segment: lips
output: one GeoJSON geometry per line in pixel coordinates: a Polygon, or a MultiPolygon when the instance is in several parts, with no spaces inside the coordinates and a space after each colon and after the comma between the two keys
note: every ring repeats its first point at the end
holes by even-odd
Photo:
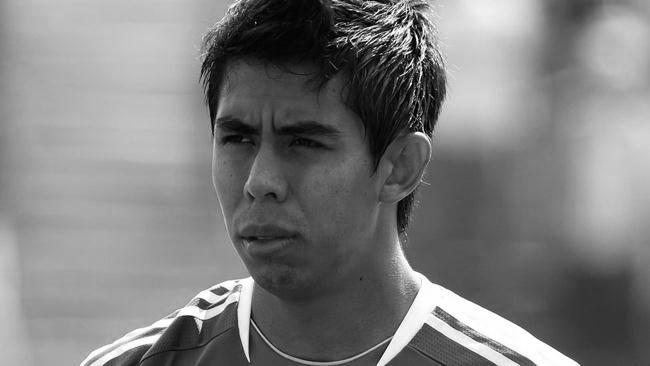
{"type": "Polygon", "coordinates": [[[260,257],[275,255],[283,252],[290,247],[296,242],[297,233],[279,226],[271,225],[250,225],[244,227],[239,234],[246,250],[251,256],[260,257]]]}
{"type": "Polygon", "coordinates": [[[240,235],[244,240],[255,241],[266,241],[293,237],[297,234],[289,230],[283,228],[279,226],[271,225],[247,225],[240,231],[240,235]]]}

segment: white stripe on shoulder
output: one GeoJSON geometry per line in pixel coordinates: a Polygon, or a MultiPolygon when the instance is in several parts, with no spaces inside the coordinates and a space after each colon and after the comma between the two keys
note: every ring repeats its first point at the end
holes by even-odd
{"type": "Polygon", "coordinates": [[[152,345],[173,322],[177,318],[183,316],[190,316],[200,321],[209,319],[221,314],[226,307],[230,304],[238,301],[239,297],[239,291],[233,291],[240,282],[237,280],[231,280],[213,286],[208,289],[201,292],[191,300],[202,299],[213,304],[225,299],[223,303],[211,309],[204,310],[194,305],[186,306],[174,312],[167,317],[159,320],[147,327],[139,328],[128,333],[114,342],[93,351],[81,364],[81,366],[98,366],[102,365],[108,361],[119,356],[125,352],[139,346],[148,344],[152,345]],[[211,291],[219,288],[223,288],[227,290],[223,295],[218,295],[211,291]],[[97,359],[92,363],[89,361],[97,359]]]}
{"type": "Polygon", "coordinates": [[[485,344],[476,341],[461,332],[456,330],[446,323],[433,315],[431,315],[426,319],[426,324],[430,326],[448,338],[466,348],[488,360],[498,366],[518,366],[517,364],[500,353],[494,350],[485,344]]]}
{"type": "Polygon", "coordinates": [[[528,358],[537,365],[554,366],[577,366],[577,363],[536,338],[522,328],[492,312],[457,295],[451,291],[442,288],[439,307],[465,325],[473,329],[484,336],[496,341],[528,358]]]}
{"type": "Polygon", "coordinates": [[[142,338],[124,344],[105,354],[94,362],[88,364],[84,363],[87,361],[82,362],[82,366],[102,366],[107,362],[117,357],[134,348],[145,345],[152,345],[157,341],[161,334],[156,335],[142,338]]]}
{"type": "Polygon", "coordinates": [[[160,336],[169,325],[173,322],[174,318],[165,318],[160,320],[147,327],[139,328],[128,333],[114,342],[104,346],[90,353],[88,357],[81,363],[81,366],[100,365],[95,362],[89,363],[92,360],[102,355],[101,358],[103,358],[108,354],[113,354],[113,351],[120,349],[128,350],[132,348],[120,348],[133,342],[138,342],[142,339],[147,338],[151,338],[151,336],[160,336]],[[143,337],[141,336],[155,330],[156,329],[160,330],[154,335],[147,337],[143,337]]]}
{"type": "Polygon", "coordinates": [[[212,318],[222,313],[225,308],[229,305],[233,303],[238,302],[239,298],[239,292],[235,292],[233,293],[229,293],[228,296],[224,302],[216,307],[205,310],[200,308],[196,306],[188,306],[181,309],[177,315],[177,317],[184,316],[191,316],[198,319],[203,320],[207,320],[212,318]]]}
{"type": "Polygon", "coordinates": [[[100,354],[107,352],[113,345],[114,344],[108,344],[97,349],[92,352],[81,362],[80,366],[90,366],[89,361],[95,358],[100,354]]]}
{"type": "Polygon", "coordinates": [[[229,296],[239,281],[237,280],[231,280],[216,285],[202,291],[193,298],[194,299],[200,298],[211,303],[215,303],[220,300],[227,296],[229,296]],[[218,295],[211,291],[219,288],[223,288],[228,291],[222,295],[218,295]]]}

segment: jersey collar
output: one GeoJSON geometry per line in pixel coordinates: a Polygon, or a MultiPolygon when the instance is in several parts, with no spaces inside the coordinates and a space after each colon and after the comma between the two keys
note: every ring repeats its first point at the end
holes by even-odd
{"type": "MultiPolygon", "coordinates": [[[[394,358],[413,338],[422,327],[429,315],[434,311],[440,296],[440,288],[432,283],[424,276],[416,271],[416,275],[420,278],[421,284],[419,291],[404,318],[393,336],[393,338],[376,366],[384,366],[394,358]]],[[[254,284],[252,277],[241,280],[241,286],[237,310],[238,325],[239,335],[242,347],[247,360],[250,364],[249,339],[252,297],[254,284]]]]}
{"type": "Polygon", "coordinates": [[[241,344],[247,360],[250,364],[249,340],[249,336],[251,312],[252,296],[254,284],[252,277],[249,277],[241,281],[242,286],[240,291],[237,311],[238,327],[241,344]]]}
{"type": "Polygon", "coordinates": [[[422,274],[415,272],[421,281],[421,286],[412,304],[395,333],[390,343],[377,364],[377,366],[384,366],[394,358],[403,348],[407,346],[424,324],[429,315],[433,312],[437,304],[439,297],[439,287],[433,284],[422,274]]]}

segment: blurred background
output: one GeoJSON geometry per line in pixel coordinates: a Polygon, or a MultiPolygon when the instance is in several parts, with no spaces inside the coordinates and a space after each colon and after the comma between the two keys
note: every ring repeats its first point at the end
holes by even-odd
{"type": "MultiPolygon", "coordinates": [[[[415,268],[452,290],[514,321],[583,365],[650,365],[650,58],[650,3],[644,0],[443,0],[435,2],[450,72],[450,90],[434,140],[434,157],[423,187],[407,250],[415,268]]],[[[223,14],[226,1],[132,0],[0,0],[0,323],[1,365],[76,365],[92,350],[135,328],[149,324],[184,304],[197,292],[215,283],[246,274],[226,236],[210,178],[210,131],[198,78],[200,37],[223,14]]]]}

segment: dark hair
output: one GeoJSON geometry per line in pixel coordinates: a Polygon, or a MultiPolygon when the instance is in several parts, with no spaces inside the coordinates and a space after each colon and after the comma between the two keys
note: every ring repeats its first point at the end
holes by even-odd
{"type": "MultiPolygon", "coordinates": [[[[213,132],[219,92],[228,62],[237,59],[250,58],[284,67],[296,63],[311,63],[317,66],[318,71],[314,78],[322,86],[336,74],[343,73],[346,79],[345,104],[362,119],[375,169],[387,147],[403,131],[421,131],[431,137],[446,91],[446,79],[442,55],[438,46],[437,30],[431,18],[430,8],[426,0],[237,0],[228,10],[226,15],[205,36],[203,42],[203,61],[201,71],[213,132]]],[[[398,202],[397,213],[398,230],[401,234],[406,231],[415,197],[411,194],[398,202]]]]}

